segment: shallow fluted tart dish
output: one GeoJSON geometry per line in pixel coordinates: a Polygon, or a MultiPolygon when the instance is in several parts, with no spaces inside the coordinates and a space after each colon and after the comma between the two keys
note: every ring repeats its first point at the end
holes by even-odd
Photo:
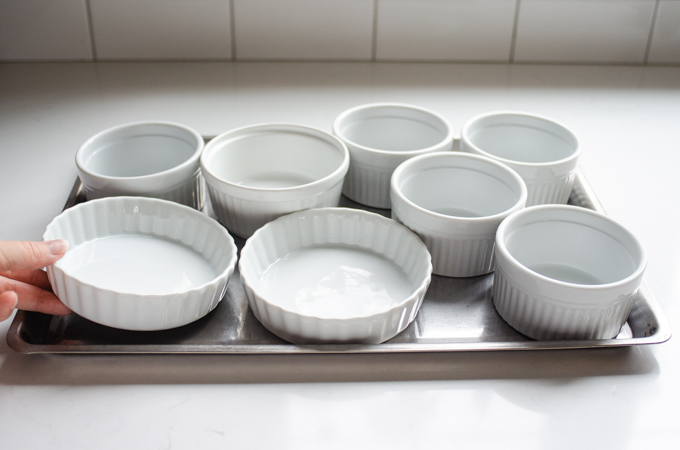
{"type": "Polygon", "coordinates": [[[272,221],[255,232],[242,249],[239,265],[241,279],[250,306],[258,320],[269,330],[284,340],[298,344],[327,343],[352,343],[377,344],[392,338],[405,329],[416,316],[430,282],[432,267],[429,251],[415,234],[395,221],[369,212],[346,208],[324,208],[297,212],[272,221]]]}
{"type": "Polygon", "coordinates": [[[112,197],[83,203],[66,210],[49,224],[43,236],[45,240],[66,239],[71,247],[62,259],[47,269],[50,282],[56,295],[73,311],[94,322],[119,329],[151,331],[178,327],[199,319],[214,309],[223,297],[237,261],[237,250],[232,237],[217,221],[196,210],[170,201],[140,197],[112,197]]]}

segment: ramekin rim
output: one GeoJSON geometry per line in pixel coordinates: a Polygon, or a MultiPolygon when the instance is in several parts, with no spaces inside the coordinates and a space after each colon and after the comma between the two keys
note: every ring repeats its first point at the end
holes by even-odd
{"type": "Polygon", "coordinates": [[[385,102],[383,103],[372,103],[360,105],[347,109],[337,116],[333,123],[333,134],[338,137],[341,141],[365,152],[387,156],[404,156],[408,157],[436,151],[437,149],[445,147],[449,143],[453,143],[455,136],[455,131],[447,119],[440,114],[432,110],[412,104],[393,102],[385,102]],[[404,151],[394,151],[377,149],[359,144],[345,137],[340,133],[339,128],[340,121],[349,115],[357,111],[380,107],[399,107],[414,110],[428,114],[434,117],[442,123],[448,131],[445,138],[431,146],[419,149],[404,151]]]}
{"type": "MultiPolygon", "coordinates": [[[[632,282],[643,275],[648,262],[647,253],[638,239],[626,228],[606,215],[587,208],[572,205],[550,204],[544,204],[527,207],[510,215],[500,224],[496,234],[495,244],[495,250],[500,252],[515,268],[520,270],[525,274],[535,278],[549,285],[567,288],[575,288],[586,291],[598,291],[620,287],[632,282]],[[533,211],[551,209],[567,211],[573,211],[593,216],[612,224],[627,234],[631,241],[640,251],[640,262],[633,273],[622,279],[613,282],[596,284],[590,284],[572,283],[545,276],[527,267],[516,259],[507,248],[503,239],[506,229],[516,220],[524,215],[533,214],[533,211]]],[[[618,242],[623,245],[620,241],[610,236],[618,242]]]]}
{"type": "Polygon", "coordinates": [[[350,160],[349,152],[344,142],[335,136],[320,129],[304,125],[292,123],[260,123],[236,128],[220,134],[211,139],[206,145],[204,150],[200,156],[200,167],[203,175],[206,179],[211,178],[237,191],[255,193],[294,193],[299,191],[303,191],[327,184],[333,186],[346,175],[349,168],[350,160]],[[314,131],[315,137],[322,137],[328,143],[335,146],[341,154],[342,159],[340,165],[332,172],[324,177],[305,184],[282,188],[265,188],[240,185],[229,181],[215,175],[210,169],[205,162],[212,150],[213,146],[217,145],[219,139],[223,139],[227,136],[250,129],[260,129],[275,128],[277,127],[302,129],[314,131]],[[211,146],[214,141],[216,143],[211,146]]]}
{"type": "MultiPolygon", "coordinates": [[[[44,240],[57,238],[48,236],[50,229],[63,215],[69,211],[84,208],[91,204],[128,200],[167,204],[171,207],[177,207],[178,209],[187,211],[191,216],[199,217],[207,223],[217,226],[223,234],[228,237],[227,241],[230,252],[228,261],[225,270],[216,275],[213,279],[199,286],[196,286],[186,290],[163,294],[140,294],[120,291],[113,289],[103,288],[74,275],[68,273],[68,277],[76,281],[82,285],[91,287],[97,290],[110,292],[119,296],[128,296],[131,298],[142,298],[149,299],[166,298],[169,302],[173,297],[182,296],[191,292],[196,292],[203,291],[213,286],[218,286],[225,277],[228,281],[233,274],[238,261],[238,250],[234,240],[230,233],[216,221],[205,214],[190,207],[172,201],[149,197],[129,196],[118,196],[114,197],[106,197],[87,201],[76,205],[63,211],[51,220],[42,236],[44,240]]],[[[65,273],[64,269],[58,264],[61,260],[54,263],[55,268],[65,273]]],[[[146,234],[146,235],[158,237],[156,234],[146,234]]]]}
{"type": "Polygon", "coordinates": [[[421,214],[441,220],[455,220],[462,223],[476,223],[496,221],[524,208],[528,197],[528,192],[525,181],[511,168],[500,162],[485,156],[461,152],[435,152],[429,154],[421,155],[411,158],[398,166],[393,175],[390,182],[391,189],[399,198],[403,202],[421,214]],[[460,217],[443,214],[431,211],[415,203],[406,197],[397,184],[398,180],[402,173],[408,166],[425,159],[433,159],[438,157],[444,157],[448,158],[459,157],[474,159],[491,164],[509,174],[520,185],[520,198],[509,208],[499,213],[491,215],[479,217],[460,217]]]}
{"type": "Polygon", "coordinates": [[[528,112],[513,110],[498,110],[479,114],[467,120],[462,127],[460,140],[464,145],[468,145],[481,154],[505,163],[529,168],[534,167],[543,167],[560,165],[569,163],[579,158],[582,152],[582,147],[577,135],[568,127],[562,123],[547,116],[528,112]],[[497,156],[480,148],[469,139],[468,135],[470,126],[476,121],[487,117],[509,115],[529,117],[550,122],[561,127],[569,133],[576,140],[576,150],[570,155],[564,158],[556,160],[544,162],[527,162],[510,159],[497,156]]]}
{"type": "Polygon", "coordinates": [[[204,138],[194,129],[186,125],[180,123],[169,121],[138,121],[122,124],[108,128],[97,133],[89,138],[81,144],[76,152],[75,160],[77,169],[88,176],[93,178],[107,181],[126,182],[144,181],[153,180],[166,177],[175,173],[183,171],[186,168],[198,162],[205,146],[204,138]],[[190,157],[181,163],[166,170],[145,175],[128,177],[112,176],[100,174],[88,169],[82,160],[85,146],[103,135],[117,131],[121,129],[148,125],[161,125],[175,127],[187,132],[196,139],[197,144],[196,148],[190,157]]]}

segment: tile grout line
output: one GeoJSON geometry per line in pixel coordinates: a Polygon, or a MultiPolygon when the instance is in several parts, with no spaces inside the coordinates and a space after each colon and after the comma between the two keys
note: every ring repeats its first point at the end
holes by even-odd
{"type": "Polygon", "coordinates": [[[229,0],[230,21],[231,53],[231,61],[237,61],[236,54],[236,44],[235,21],[235,11],[234,0],[229,0]]]}
{"type": "Polygon", "coordinates": [[[377,19],[378,11],[378,0],[374,0],[373,11],[373,23],[371,43],[371,61],[375,62],[377,58],[377,31],[378,17],[377,19]]]}
{"type": "Polygon", "coordinates": [[[92,56],[93,62],[97,62],[98,60],[96,49],[94,34],[94,29],[91,10],[90,0],[86,0],[85,4],[86,6],[86,10],[90,40],[92,56]]]}
{"type": "Polygon", "coordinates": [[[521,0],[516,0],[516,5],[514,18],[513,25],[510,48],[509,61],[510,64],[514,63],[516,42],[517,38],[518,25],[521,0]]]}
{"type": "Polygon", "coordinates": [[[659,4],[660,6],[660,0],[656,0],[651,23],[650,30],[643,60],[642,65],[648,65],[648,61],[651,50],[652,41],[653,39],[656,22],[658,14],[659,4]]]}

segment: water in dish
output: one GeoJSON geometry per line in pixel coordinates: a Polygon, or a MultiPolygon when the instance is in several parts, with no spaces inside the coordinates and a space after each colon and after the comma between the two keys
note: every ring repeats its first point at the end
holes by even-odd
{"type": "Polygon", "coordinates": [[[276,261],[265,270],[259,280],[262,294],[268,297],[279,297],[281,306],[304,314],[327,318],[347,318],[357,315],[369,315],[391,307],[406,299],[411,293],[412,289],[403,270],[395,263],[381,255],[361,248],[330,247],[313,247],[292,252],[276,261]]]}
{"type": "Polygon", "coordinates": [[[185,291],[202,286],[214,279],[217,274],[205,257],[190,247],[168,240],[146,235],[115,235],[87,241],[70,250],[61,261],[62,269],[71,273],[76,277],[100,288],[144,295],[162,295],[185,291]]]}

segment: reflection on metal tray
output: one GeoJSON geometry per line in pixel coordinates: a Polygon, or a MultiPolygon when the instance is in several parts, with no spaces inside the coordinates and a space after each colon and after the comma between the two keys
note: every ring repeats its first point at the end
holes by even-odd
{"type": "MultiPolygon", "coordinates": [[[[119,330],[96,324],[74,314],[64,318],[29,312],[18,312],[7,335],[8,344],[16,351],[26,353],[228,353],[232,354],[303,353],[364,353],[555,349],[605,347],[660,343],[670,339],[671,332],[661,311],[644,281],[627,322],[615,340],[535,341],[522,335],[505,323],[495,310],[491,297],[493,274],[467,279],[457,279],[434,276],[420,311],[408,328],[391,340],[379,345],[314,345],[298,346],[283,341],[264,328],[252,314],[236,271],[230,283],[225,297],[216,309],[201,320],[177,329],[151,332],[140,332],[119,330]]],[[[603,212],[604,211],[579,169],[569,203],[603,212]]],[[[65,208],[70,207],[84,200],[80,192],[80,181],[77,180],[65,208]]],[[[363,208],[343,197],[340,206],[363,208]]],[[[374,212],[389,216],[389,211],[368,208],[374,212]]],[[[239,250],[244,245],[244,239],[235,238],[239,250]]],[[[206,204],[206,213],[211,214],[210,205],[206,204]]]]}

